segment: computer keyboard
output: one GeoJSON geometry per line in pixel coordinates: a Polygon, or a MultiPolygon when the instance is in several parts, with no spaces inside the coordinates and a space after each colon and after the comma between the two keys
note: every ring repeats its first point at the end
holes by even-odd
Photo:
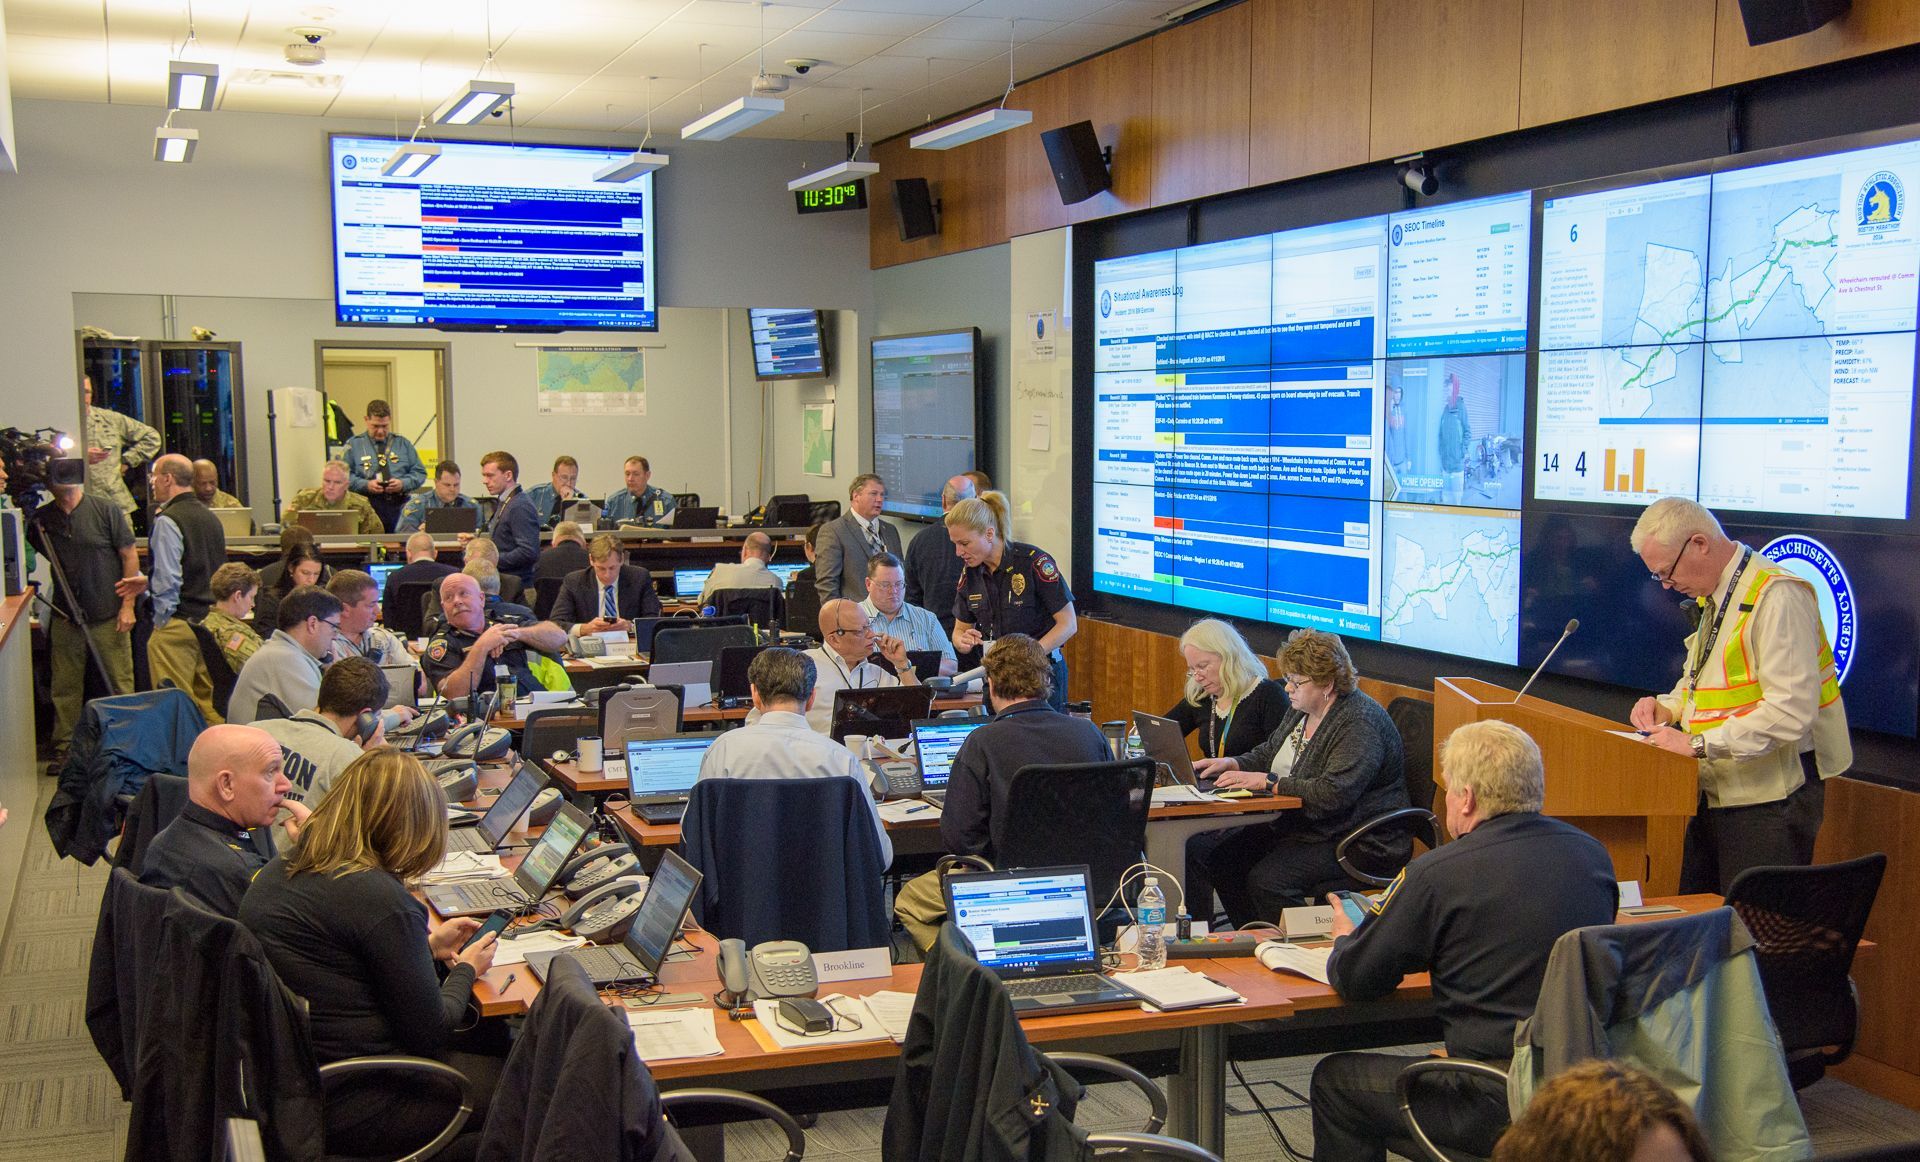
{"type": "Polygon", "coordinates": [[[1082,995],[1107,992],[1112,986],[1100,976],[1088,975],[1037,978],[1008,982],[1007,987],[1010,995],[1016,997],[1030,997],[1064,995],[1082,995]]]}
{"type": "Polygon", "coordinates": [[[447,852],[489,852],[494,849],[477,827],[463,827],[451,830],[448,837],[447,852]]]}
{"type": "Polygon", "coordinates": [[[490,880],[437,886],[434,894],[445,900],[455,901],[461,910],[491,907],[522,907],[528,902],[517,886],[510,880],[490,880]]]}
{"type": "Polygon", "coordinates": [[[586,972],[591,981],[610,980],[622,975],[623,963],[610,948],[597,946],[573,951],[571,957],[575,963],[586,972]]]}

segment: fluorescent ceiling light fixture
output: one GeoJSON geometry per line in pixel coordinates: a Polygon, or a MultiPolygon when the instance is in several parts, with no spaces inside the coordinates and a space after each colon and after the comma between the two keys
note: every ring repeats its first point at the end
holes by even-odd
{"type": "Polygon", "coordinates": [[[408,142],[397,150],[382,168],[382,175],[404,178],[414,178],[441,156],[441,147],[435,144],[408,142]]]}
{"type": "Polygon", "coordinates": [[[213,64],[174,60],[169,62],[168,108],[172,110],[212,110],[217,88],[219,68],[213,64]]]}
{"type": "Polygon", "coordinates": [[[476,123],[509,101],[515,94],[515,84],[504,81],[488,81],[475,79],[467,82],[441,105],[432,115],[431,122],[439,124],[468,125],[476,123]]]}
{"type": "Polygon", "coordinates": [[[681,133],[683,140],[708,141],[723,140],[784,112],[784,99],[746,96],[739,98],[683,127],[681,133]]]}
{"type": "Polygon", "coordinates": [[[1004,108],[995,108],[933,129],[910,138],[910,147],[916,149],[944,150],[953,148],[1030,124],[1033,116],[1030,111],[1004,108]]]}
{"type": "Polygon", "coordinates": [[[153,158],[157,161],[177,163],[190,163],[200,135],[196,129],[162,126],[156,128],[153,158]]]}
{"type": "Polygon", "coordinates": [[[620,183],[629,181],[668,165],[670,160],[667,155],[641,149],[596,171],[592,179],[597,182],[620,183]]]}
{"type": "Polygon", "coordinates": [[[787,187],[790,192],[795,192],[832,187],[867,178],[879,174],[880,164],[873,162],[845,161],[789,182],[787,187]]]}

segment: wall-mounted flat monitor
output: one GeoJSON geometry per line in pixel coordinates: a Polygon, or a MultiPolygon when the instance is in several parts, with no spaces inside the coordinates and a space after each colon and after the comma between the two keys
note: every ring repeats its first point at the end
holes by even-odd
{"type": "Polygon", "coordinates": [[[941,515],[940,494],[945,482],[954,475],[982,467],[988,404],[982,376],[980,330],[970,328],[875,338],[871,342],[872,432],[872,465],[887,486],[886,513],[935,519],[941,515]]]}
{"type": "Polygon", "coordinates": [[[765,381],[825,377],[829,369],[823,312],[812,309],[786,308],[750,308],[749,314],[756,378],[765,381]]]}
{"type": "Polygon", "coordinates": [[[383,173],[402,143],[389,138],[334,134],[329,137],[329,176],[332,206],[336,316],[339,325],[501,331],[656,330],[658,321],[653,174],[623,183],[596,182],[592,175],[631,151],[621,148],[440,140],[425,166],[383,173]]]}

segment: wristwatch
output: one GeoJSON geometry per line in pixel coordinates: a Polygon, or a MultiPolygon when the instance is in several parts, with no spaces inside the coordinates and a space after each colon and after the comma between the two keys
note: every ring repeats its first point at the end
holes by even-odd
{"type": "Polygon", "coordinates": [[[1703,734],[1694,734],[1690,736],[1690,741],[1693,757],[1702,760],[1706,759],[1706,740],[1703,734]]]}

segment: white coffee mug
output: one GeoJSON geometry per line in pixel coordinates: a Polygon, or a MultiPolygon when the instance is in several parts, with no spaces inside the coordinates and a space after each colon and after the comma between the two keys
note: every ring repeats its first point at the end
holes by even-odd
{"type": "Polygon", "coordinates": [[[598,772],[604,770],[604,757],[602,740],[599,736],[577,738],[577,769],[584,773],[598,772]]]}

